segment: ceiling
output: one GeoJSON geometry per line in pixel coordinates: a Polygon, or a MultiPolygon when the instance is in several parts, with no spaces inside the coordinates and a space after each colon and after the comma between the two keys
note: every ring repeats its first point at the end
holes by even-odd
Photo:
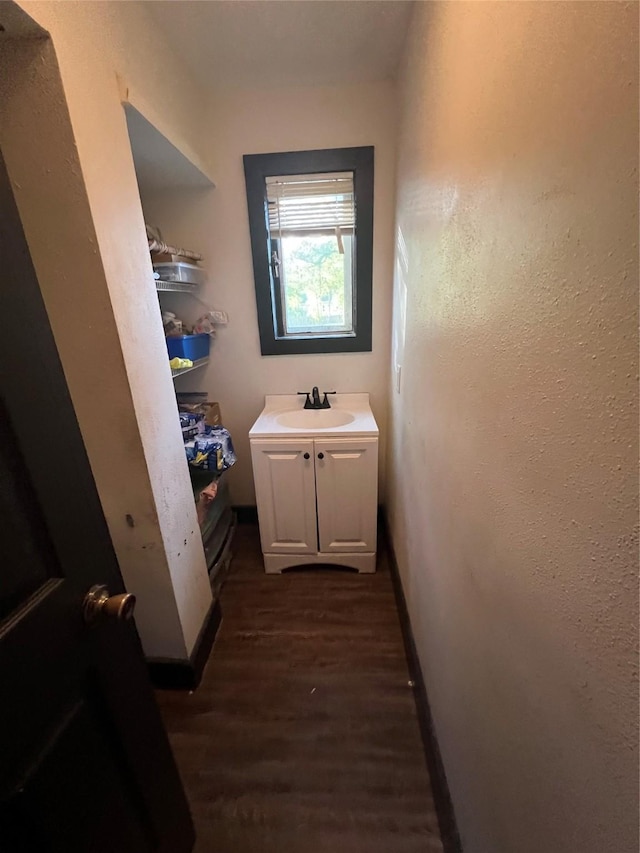
{"type": "Polygon", "coordinates": [[[404,0],[208,0],[152,0],[143,3],[195,77],[205,89],[250,88],[289,85],[299,86],[381,81],[394,78],[398,66],[413,4],[404,0]]]}

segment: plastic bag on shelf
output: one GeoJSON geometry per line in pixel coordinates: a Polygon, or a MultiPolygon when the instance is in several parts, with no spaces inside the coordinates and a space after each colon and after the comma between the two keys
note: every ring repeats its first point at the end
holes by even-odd
{"type": "Polygon", "coordinates": [[[218,487],[217,481],[213,480],[200,492],[196,506],[198,522],[201,526],[205,520],[211,504],[217,495],[218,487]]]}
{"type": "Polygon", "coordinates": [[[185,451],[189,464],[193,467],[219,473],[231,467],[237,461],[230,433],[223,427],[212,427],[205,424],[205,432],[199,434],[196,438],[185,445],[185,451]]]}
{"type": "Polygon", "coordinates": [[[225,325],[228,321],[228,317],[226,313],[221,311],[209,311],[198,319],[194,326],[194,333],[206,333],[215,336],[216,332],[215,325],[225,325]]]}
{"type": "Polygon", "coordinates": [[[162,312],[162,319],[165,337],[178,336],[184,334],[183,323],[173,312],[162,312]]]}

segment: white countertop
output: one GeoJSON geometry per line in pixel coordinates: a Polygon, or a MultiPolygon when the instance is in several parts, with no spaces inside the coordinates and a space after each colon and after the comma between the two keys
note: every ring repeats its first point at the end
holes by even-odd
{"type": "MultiPolygon", "coordinates": [[[[303,411],[306,397],[297,395],[266,395],[264,408],[249,432],[249,438],[273,438],[310,437],[317,435],[332,437],[378,436],[378,428],[369,404],[369,393],[350,393],[329,396],[331,410],[346,412],[352,415],[353,419],[349,424],[320,428],[312,423],[309,427],[289,427],[278,423],[278,417],[287,412],[303,411]]],[[[316,413],[312,410],[308,410],[311,417],[316,413]]],[[[330,410],[318,410],[319,414],[330,410]]]]}

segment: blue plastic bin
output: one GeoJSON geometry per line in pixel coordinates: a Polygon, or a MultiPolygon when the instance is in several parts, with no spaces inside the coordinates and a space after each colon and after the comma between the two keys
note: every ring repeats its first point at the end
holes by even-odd
{"type": "Polygon", "coordinates": [[[190,359],[195,362],[200,359],[208,357],[210,346],[210,336],[205,333],[201,334],[166,337],[166,341],[169,359],[177,357],[190,359]]]}

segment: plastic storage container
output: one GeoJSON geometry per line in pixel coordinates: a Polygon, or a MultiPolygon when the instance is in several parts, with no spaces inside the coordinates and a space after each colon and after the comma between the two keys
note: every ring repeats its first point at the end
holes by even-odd
{"type": "Polygon", "coordinates": [[[166,338],[167,349],[170,360],[176,357],[190,359],[195,362],[200,359],[208,357],[210,346],[210,335],[204,334],[175,336],[166,338]]]}
{"type": "Polygon", "coordinates": [[[194,285],[201,285],[205,283],[206,279],[206,271],[195,265],[184,263],[157,263],[152,265],[162,281],[171,281],[194,285]]]}

